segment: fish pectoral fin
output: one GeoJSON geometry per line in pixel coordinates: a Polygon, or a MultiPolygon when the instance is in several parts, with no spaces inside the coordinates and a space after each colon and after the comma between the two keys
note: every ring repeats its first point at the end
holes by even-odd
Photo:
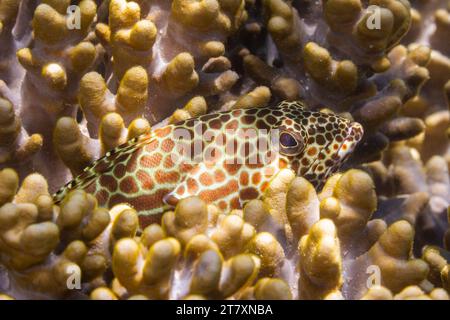
{"type": "Polygon", "coordinates": [[[163,197],[163,202],[168,205],[172,207],[175,207],[180,199],[174,192],[176,191],[174,189],[174,191],[169,193],[163,197]]]}

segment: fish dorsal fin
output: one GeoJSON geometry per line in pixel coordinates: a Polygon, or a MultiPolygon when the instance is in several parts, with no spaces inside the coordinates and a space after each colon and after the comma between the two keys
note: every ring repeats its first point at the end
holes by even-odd
{"type": "Polygon", "coordinates": [[[85,189],[101,175],[106,172],[112,169],[119,159],[123,156],[129,155],[150,141],[153,135],[145,134],[138,137],[134,138],[119,146],[109,151],[102,157],[95,161],[89,166],[84,169],[83,172],[56,192],[53,196],[54,201],[56,204],[60,203],[71,190],[78,189],[85,189]]]}

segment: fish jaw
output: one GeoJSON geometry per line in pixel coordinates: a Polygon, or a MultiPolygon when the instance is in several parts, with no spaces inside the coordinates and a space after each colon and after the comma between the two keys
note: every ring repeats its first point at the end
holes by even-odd
{"type": "MultiPolygon", "coordinates": [[[[340,145],[336,153],[332,157],[336,159],[334,164],[330,167],[326,175],[328,177],[337,172],[350,156],[353,152],[358,144],[362,140],[364,133],[362,125],[356,122],[352,122],[347,132],[347,134],[343,141],[340,145]]],[[[324,181],[321,182],[324,183],[324,181]]]]}
{"type": "Polygon", "coordinates": [[[344,140],[338,149],[337,154],[340,160],[341,164],[348,158],[350,154],[352,154],[354,150],[363,137],[364,131],[362,125],[357,122],[352,122],[348,130],[348,133],[344,140]]]}
{"type": "Polygon", "coordinates": [[[347,160],[363,137],[364,133],[362,125],[356,122],[350,122],[346,131],[346,133],[341,142],[335,146],[335,142],[331,143],[320,151],[320,155],[316,159],[303,176],[314,185],[316,189],[320,189],[328,177],[329,177],[339,170],[343,163],[347,160]]]}

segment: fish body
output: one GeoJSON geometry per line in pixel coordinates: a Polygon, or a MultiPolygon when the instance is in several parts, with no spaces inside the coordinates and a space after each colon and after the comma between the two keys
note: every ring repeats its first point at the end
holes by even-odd
{"type": "Polygon", "coordinates": [[[284,168],[289,168],[319,187],[325,179],[337,170],[363,136],[362,126],[336,115],[306,110],[301,102],[284,102],[274,107],[235,110],[209,114],[157,129],[148,134],[140,136],[109,152],[91,166],[85,169],[83,173],[54,195],[55,203],[59,203],[70,190],[81,189],[93,194],[101,206],[111,207],[119,203],[128,203],[138,211],[141,226],[160,221],[161,213],[174,206],[180,199],[190,196],[198,196],[208,203],[216,204],[220,209],[227,210],[241,207],[249,200],[260,198],[274,175],[284,168]]]}

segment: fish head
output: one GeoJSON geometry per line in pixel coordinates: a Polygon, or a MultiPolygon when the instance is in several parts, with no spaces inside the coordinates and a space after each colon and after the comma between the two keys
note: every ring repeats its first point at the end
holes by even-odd
{"type": "Polygon", "coordinates": [[[292,104],[288,107],[282,108],[283,114],[278,123],[276,133],[278,137],[277,146],[278,152],[282,160],[287,162],[289,167],[295,171],[298,176],[302,176],[309,181],[316,187],[320,187],[327,178],[337,171],[352,153],[364,134],[362,126],[358,123],[331,113],[325,113],[307,110],[303,108],[293,108],[292,104]]]}

